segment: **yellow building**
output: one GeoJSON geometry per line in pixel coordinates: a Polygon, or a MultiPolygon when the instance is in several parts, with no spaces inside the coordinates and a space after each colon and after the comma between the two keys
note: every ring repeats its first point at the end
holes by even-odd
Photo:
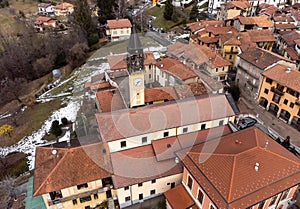
{"type": "Polygon", "coordinates": [[[221,34],[220,37],[219,41],[220,53],[223,58],[231,62],[232,63],[231,67],[237,66],[236,65],[236,59],[239,51],[239,47],[241,44],[240,40],[239,40],[238,36],[232,33],[228,33],[226,34],[221,34]]]}
{"type": "Polygon", "coordinates": [[[293,126],[298,129],[300,128],[300,91],[300,72],[296,70],[280,64],[276,64],[268,69],[262,73],[263,77],[262,84],[260,89],[258,98],[259,104],[275,115],[277,117],[282,119],[293,126]]]}
{"type": "Polygon", "coordinates": [[[64,16],[72,14],[74,12],[74,8],[73,4],[67,3],[68,2],[64,2],[54,7],[54,14],[57,16],[64,16]]]}

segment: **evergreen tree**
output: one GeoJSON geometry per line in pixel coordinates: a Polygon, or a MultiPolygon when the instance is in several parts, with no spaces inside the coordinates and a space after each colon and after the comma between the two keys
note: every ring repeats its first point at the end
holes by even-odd
{"type": "Polygon", "coordinates": [[[116,0],[104,0],[106,1],[101,0],[97,0],[97,4],[99,9],[98,12],[98,19],[101,25],[102,23],[102,25],[106,24],[106,21],[110,19],[115,19],[116,15],[115,16],[115,11],[118,11],[118,6],[116,2],[116,0]]]}
{"type": "Polygon", "coordinates": [[[73,14],[75,22],[86,32],[87,36],[94,32],[95,28],[95,27],[92,20],[91,13],[87,0],[76,0],[75,5],[74,12],[73,14]]]}
{"type": "Polygon", "coordinates": [[[165,5],[164,18],[167,20],[172,20],[173,10],[174,12],[174,7],[172,3],[172,0],[167,0],[165,5]]]}
{"type": "Polygon", "coordinates": [[[190,12],[189,19],[192,20],[196,19],[197,18],[199,13],[198,9],[197,2],[195,2],[190,12]]]}

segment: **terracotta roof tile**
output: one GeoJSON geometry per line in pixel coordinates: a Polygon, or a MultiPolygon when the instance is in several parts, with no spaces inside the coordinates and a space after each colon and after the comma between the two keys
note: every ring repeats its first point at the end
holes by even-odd
{"type": "Polygon", "coordinates": [[[170,159],[175,158],[175,152],[181,150],[182,148],[179,143],[177,139],[177,137],[171,137],[167,138],[158,140],[154,140],[152,141],[152,145],[157,161],[167,160],[170,159]]]}
{"type": "Polygon", "coordinates": [[[36,158],[34,176],[34,196],[43,194],[84,183],[93,181],[111,176],[112,170],[109,154],[109,150],[107,144],[101,143],[97,143],[95,144],[77,147],[63,148],[55,148],[57,152],[54,156],[53,152],[54,148],[49,147],[36,147],[36,158]],[[105,154],[102,150],[106,150],[105,154]]]}
{"type": "Polygon", "coordinates": [[[112,20],[107,20],[107,27],[110,29],[125,28],[131,28],[132,26],[131,21],[130,23],[129,19],[116,19],[112,20]]]}
{"type": "Polygon", "coordinates": [[[90,89],[93,91],[97,91],[102,89],[111,88],[111,86],[109,82],[101,82],[103,83],[93,84],[90,85],[90,89]]]}
{"type": "Polygon", "coordinates": [[[193,200],[182,185],[182,183],[174,188],[164,193],[164,195],[169,204],[171,204],[171,208],[174,209],[183,209],[190,208],[195,205],[195,202],[193,200]],[[180,198],[178,198],[179,196],[180,193],[180,198]]]}
{"type": "Polygon", "coordinates": [[[214,119],[226,117],[235,115],[225,95],[212,95],[208,97],[196,97],[191,99],[181,100],[174,102],[170,102],[159,105],[142,107],[137,109],[127,109],[111,112],[95,114],[96,116],[100,132],[100,135],[103,141],[111,141],[134,136],[140,135],[145,133],[154,132],[184,125],[198,123],[202,121],[209,121],[214,119]],[[184,111],[184,115],[180,114],[184,111]],[[154,117],[156,121],[153,121],[154,117]]]}
{"type": "Polygon", "coordinates": [[[96,94],[96,98],[100,106],[102,112],[107,112],[116,111],[121,109],[125,109],[126,107],[122,99],[118,90],[114,88],[112,89],[111,89],[99,91],[96,94]]]}
{"type": "Polygon", "coordinates": [[[296,185],[300,183],[300,160],[295,156],[271,138],[258,129],[253,127],[213,140],[198,145],[178,153],[184,165],[218,208],[246,208],[296,185]],[[258,171],[255,171],[254,166],[259,163],[258,171]],[[268,139],[268,145],[264,144],[268,139]]]}
{"type": "Polygon", "coordinates": [[[240,10],[245,10],[250,7],[250,5],[248,1],[230,1],[232,2],[227,2],[226,7],[228,9],[232,9],[236,7],[237,8],[242,9],[240,10]]]}
{"type": "Polygon", "coordinates": [[[227,34],[222,34],[221,33],[220,38],[219,40],[225,45],[239,45],[237,46],[241,45],[241,43],[239,39],[237,34],[229,33],[225,33],[227,34]]]}
{"type": "Polygon", "coordinates": [[[153,150],[152,145],[147,145],[140,147],[126,150],[112,153],[111,157],[114,173],[112,177],[115,188],[120,188],[160,178],[181,173],[182,173],[182,166],[175,163],[174,159],[166,160],[158,162],[156,159],[155,154],[153,150]],[[129,165],[136,165],[134,166],[127,166],[129,165]]]}
{"type": "Polygon", "coordinates": [[[237,17],[240,21],[242,24],[247,25],[257,25],[259,27],[273,27],[273,22],[267,18],[269,17],[265,15],[259,15],[261,16],[245,17],[241,16],[237,17]]]}
{"type": "Polygon", "coordinates": [[[167,100],[170,101],[177,100],[178,98],[178,97],[173,87],[169,86],[171,87],[165,87],[155,88],[145,89],[145,103],[155,102],[167,100]]]}
{"type": "Polygon", "coordinates": [[[203,83],[202,82],[200,83],[194,83],[186,85],[178,85],[174,86],[175,91],[177,94],[179,99],[182,99],[190,97],[198,96],[202,95],[207,94],[207,90],[203,83]]]}
{"type": "Polygon", "coordinates": [[[66,2],[64,2],[62,3],[55,6],[54,5],[54,9],[58,9],[62,10],[66,9],[70,7],[74,7],[72,6],[74,5],[66,2]]]}
{"type": "Polygon", "coordinates": [[[267,30],[249,30],[245,32],[242,33],[248,33],[252,42],[258,43],[259,42],[274,42],[276,41],[276,37],[274,35],[270,30],[266,29],[267,30]]]}
{"type": "Polygon", "coordinates": [[[239,55],[239,57],[243,59],[262,70],[276,62],[281,61],[279,60],[284,60],[288,62],[293,62],[288,59],[284,57],[274,53],[257,47],[252,47],[254,48],[251,48],[239,55]]]}
{"type": "Polygon", "coordinates": [[[168,58],[164,58],[160,60],[162,61],[156,63],[156,65],[160,70],[165,71],[172,75],[178,79],[182,81],[188,80],[188,79],[197,77],[197,75],[190,69],[185,65],[179,61],[172,58],[166,57],[168,58]]]}
{"type": "Polygon", "coordinates": [[[290,23],[285,23],[287,24],[283,23],[275,23],[275,27],[277,30],[286,29],[292,29],[292,30],[297,28],[294,24],[290,23]]]}
{"type": "Polygon", "coordinates": [[[295,31],[290,31],[285,34],[284,34],[280,37],[282,38],[284,42],[286,42],[288,46],[292,46],[292,48],[295,44],[294,40],[299,39],[300,39],[300,34],[299,32],[294,30],[295,31]]]}
{"type": "Polygon", "coordinates": [[[296,50],[292,47],[287,47],[285,51],[286,51],[286,52],[289,56],[289,58],[290,56],[292,60],[298,61],[299,60],[299,56],[296,50]]]}
{"type": "Polygon", "coordinates": [[[294,69],[290,69],[290,71],[288,71],[287,66],[286,66],[278,64],[275,65],[262,73],[265,76],[272,79],[273,80],[298,92],[300,92],[300,72],[294,69]]]}
{"type": "Polygon", "coordinates": [[[217,43],[219,39],[219,37],[210,37],[206,36],[204,37],[198,37],[198,41],[199,40],[204,43],[207,44],[213,43],[217,43]]]}
{"type": "Polygon", "coordinates": [[[274,16],[273,18],[275,22],[294,22],[294,21],[290,16],[282,15],[280,16],[274,16]]]}
{"type": "Polygon", "coordinates": [[[237,33],[237,30],[234,28],[230,26],[217,27],[213,26],[208,26],[204,29],[208,32],[211,32],[213,34],[217,36],[217,35],[229,33],[237,33]]]}

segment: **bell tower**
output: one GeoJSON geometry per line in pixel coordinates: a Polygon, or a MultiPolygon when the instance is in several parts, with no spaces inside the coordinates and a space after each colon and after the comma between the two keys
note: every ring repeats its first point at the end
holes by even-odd
{"type": "Polygon", "coordinates": [[[129,75],[129,83],[130,103],[130,107],[134,107],[143,105],[145,104],[144,97],[144,76],[145,72],[144,67],[144,55],[142,46],[139,38],[137,33],[136,32],[135,26],[133,26],[128,45],[127,50],[128,53],[127,58],[127,68],[129,75]]]}

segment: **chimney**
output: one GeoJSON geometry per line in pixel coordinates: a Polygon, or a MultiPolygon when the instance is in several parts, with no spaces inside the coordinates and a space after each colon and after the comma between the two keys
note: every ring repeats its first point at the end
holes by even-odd
{"type": "Polygon", "coordinates": [[[290,73],[291,72],[291,68],[288,67],[285,71],[286,73],[290,73]]]}
{"type": "Polygon", "coordinates": [[[257,173],[259,169],[259,163],[257,162],[254,167],[254,169],[257,173]]]}

